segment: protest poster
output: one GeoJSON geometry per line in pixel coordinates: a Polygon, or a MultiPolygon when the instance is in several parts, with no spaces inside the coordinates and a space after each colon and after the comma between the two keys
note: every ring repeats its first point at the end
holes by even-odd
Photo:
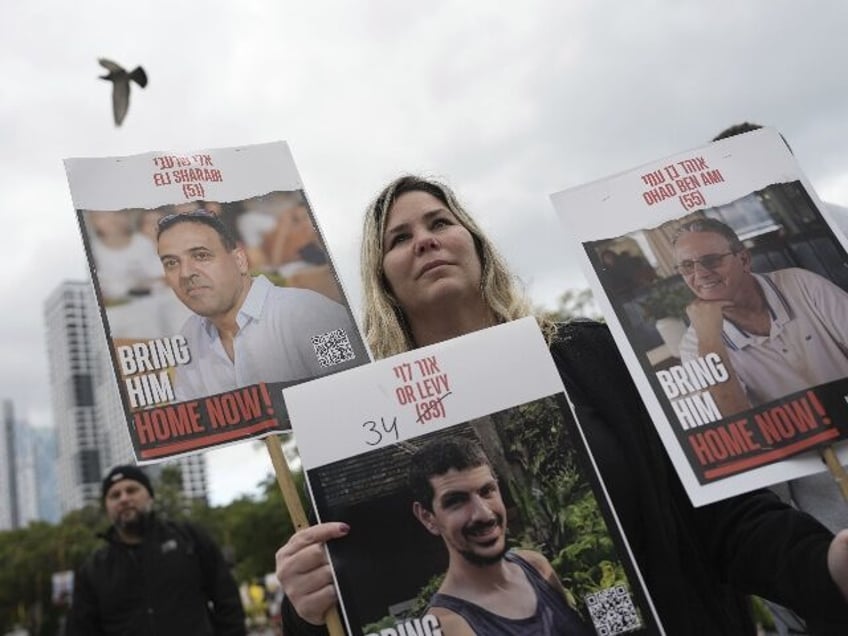
{"type": "Polygon", "coordinates": [[[54,571],[51,575],[51,602],[56,606],[66,607],[70,605],[71,600],[73,596],[74,576],[75,574],[73,570],[54,571]]]}
{"type": "Polygon", "coordinates": [[[554,194],[551,201],[581,256],[584,271],[648,410],[694,505],[701,505],[763,486],[825,470],[816,447],[835,444],[843,462],[848,458],[846,444],[836,444],[848,434],[848,266],[844,234],[832,230],[834,219],[817,197],[781,136],[772,129],[763,129],[660,160],[610,178],[554,194]]]}
{"type": "MultiPolygon", "coordinates": [[[[498,564],[505,548],[529,561],[544,557],[567,592],[563,594],[544,581],[543,588],[558,595],[557,608],[569,597],[572,608],[561,609],[577,622],[574,633],[621,634],[661,634],[658,622],[568,402],[548,348],[534,319],[525,318],[394,356],[366,366],[283,390],[309,489],[319,521],[344,521],[351,527],[348,535],[327,545],[348,633],[355,636],[450,635],[428,604],[448,573],[472,562],[498,564]],[[427,451],[440,455],[463,443],[479,460],[447,474],[426,476],[427,451]],[[420,480],[430,483],[431,495],[419,492],[420,480]],[[478,496],[487,501],[483,511],[470,502],[478,496]],[[412,468],[419,470],[418,480],[409,477],[412,468]]],[[[523,617],[509,624],[529,626],[532,620],[523,617]]],[[[474,593],[462,588],[452,594],[470,598],[474,593]]],[[[538,592],[538,612],[553,606],[544,604],[538,592]]],[[[560,624],[548,633],[564,633],[560,624]]]]}
{"type": "Polygon", "coordinates": [[[273,143],[186,153],[154,152],[125,157],[66,159],[65,167],[137,462],[148,463],[289,429],[281,387],[368,362],[368,356],[286,142],[273,143]]]}

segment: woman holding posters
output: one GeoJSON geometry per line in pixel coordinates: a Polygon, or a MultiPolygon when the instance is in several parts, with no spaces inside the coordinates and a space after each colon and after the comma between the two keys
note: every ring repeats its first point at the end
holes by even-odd
{"type": "MultiPolygon", "coordinates": [[[[595,323],[581,322],[559,327],[540,321],[561,375],[663,625],[669,634],[754,634],[746,594],[753,593],[780,601],[806,617],[813,633],[848,634],[848,530],[835,537],[815,520],[780,503],[771,493],[759,491],[693,509],[671,465],[606,328],[595,323]]],[[[513,279],[493,247],[446,186],[408,175],[388,184],[369,209],[365,220],[362,259],[366,338],[378,359],[531,314],[530,304],[517,292],[513,279]]],[[[324,613],[336,599],[322,543],[345,536],[350,529],[343,523],[325,523],[298,532],[277,553],[277,575],[285,591],[284,620],[286,635],[320,633],[324,613]]]]}

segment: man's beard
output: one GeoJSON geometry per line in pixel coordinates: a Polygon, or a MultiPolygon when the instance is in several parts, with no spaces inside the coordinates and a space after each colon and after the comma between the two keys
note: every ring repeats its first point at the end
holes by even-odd
{"type": "Polygon", "coordinates": [[[148,525],[151,509],[136,509],[136,514],[124,519],[120,514],[114,523],[116,527],[120,529],[124,534],[137,537],[143,536],[148,525]]]}
{"type": "Polygon", "coordinates": [[[498,563],[502,560],[508,549],[505,541],[504,544],[500,552],[494,555],[481,555],[469,550],[460,550],[459,553],[471,564],[479,567],[483,567],[493,565],[498,563]]]}
{"type": "MultiPolygon", "coordinates": [[[[508,550],[505,538],[503,534],[495,540],[498,541],[503,541],[503,546],[496,554],[488,555],[482,555],[470,550],[459,550],[459,554],[465,558],[470,564],[480,567],[484,567],[496,564],[500,562],[508,550]]],[[[470,533],[473,537],[474,530],[478,528],[487,528],[493,525],[503,529],[504,525],[503,519],[501,515],[497,515],[495,520],[490,523],[478,523],[468,528],[464,529],[463,533],[467,538],[470,533]]]]}

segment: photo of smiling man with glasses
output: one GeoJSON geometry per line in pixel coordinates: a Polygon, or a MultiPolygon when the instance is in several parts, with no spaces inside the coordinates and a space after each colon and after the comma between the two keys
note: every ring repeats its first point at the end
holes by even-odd
{"type": "Polygon", "coordinates": [[[680,344],[681,361],[685,362],[712,353],[718,353],[738,382],[727,382],[710,388],[719,410],[725,417],[775,399],[848,376],[848,294],[827,279],[807,270],[793,267],[760,274],[752,272],[752,256],[728,225],[712,218],[701,218],[682,225],[673,241],[676,269],[696,297],[686,310],[690,325],[680,344]]]}

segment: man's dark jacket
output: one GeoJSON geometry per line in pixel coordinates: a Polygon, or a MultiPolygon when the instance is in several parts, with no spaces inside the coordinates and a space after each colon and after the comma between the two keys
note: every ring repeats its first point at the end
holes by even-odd
{"type": "Polygon", "coordinates": [[[219,549],[209,536],[193,525],[158,520],[151,514],[141,544],[131,545],[120,542],[114,527],[102,536],[108,543],[95,551],[78,572],[75,579],[73,601],[68,622],[68,636],[245,636],[245,617],[236,584],[219,549]]]}

